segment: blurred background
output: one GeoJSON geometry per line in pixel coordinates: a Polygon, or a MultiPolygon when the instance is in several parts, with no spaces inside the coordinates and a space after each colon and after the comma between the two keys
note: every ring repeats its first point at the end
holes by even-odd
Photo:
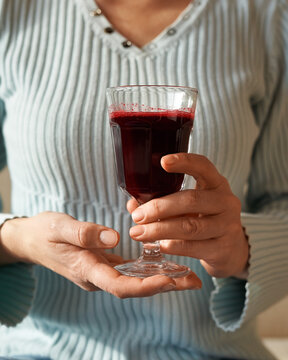
{"type": "MultiPolygon", "coordinates": [[[[279,360],[288,360],[288,297],[287,297],[267,310],[258,317],[258,329],[264,343],[276,357],[279,360]]],[[[11,189],[8,170],[6,167],[0,174],[0,191],[4,206],[3,212],[8,213],[10,212],[10,193],[11,189]]],[[[287,255],[287,262],[288,260],[288,253],[287,255]]]]}

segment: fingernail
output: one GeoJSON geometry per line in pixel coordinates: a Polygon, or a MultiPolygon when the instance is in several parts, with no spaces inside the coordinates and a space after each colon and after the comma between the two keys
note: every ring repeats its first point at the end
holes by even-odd
{"type": "Polygon", "coordinates": [[[160,289],[160,292],[165,292],[170,291],[176,288],[176,285],[172,283],[168,283],[170,284],[167,284],[160,289]]]}
{"type": "Polygon", "coordinates": [[[129,231],[131,237],[136,238],[140,236],[144,233],[145,229],[144,226],[135,226],[130,229],[130,233],[129,231]]]}
{"type": "Polygon", "coordinates": [[[107,230],[105,230],[100,233],[100,241],[105,245],[110,245],[108,246],[115,245],[117,242],[117,234],[115,232],[107,230]]]}
{"type": "Polygon", "coordinates": [[[171,165],[175,164],[178,159],[178,156],[176,155],[170,155],[166,157],[165,160],[165,164],[170,165],[171,165]]]}
{"type": "Polygon", "coordinates": [[[134,222],[138,222],[144,219],[144,214],[143,210],[138,208],[138,209],[135,210],[132,214],[132,218],[134,222]]]}

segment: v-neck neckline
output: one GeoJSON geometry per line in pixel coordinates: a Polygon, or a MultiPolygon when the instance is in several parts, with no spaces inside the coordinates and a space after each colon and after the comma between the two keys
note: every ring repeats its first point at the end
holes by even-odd
{"type": "Polygon", "coordinates": [[[97,9],[97,5],[94,0],[75,0],[84,5],[82,8],[84,12],[83,14],[92,27],[94,31],[104,39],[106,43],[110,45],[114,49],[129,56],[134,55],[144,55],[156,53],[162,48],[168,46],[177,39],[178,40],[185,30],[195,21],[206,6],[209,0],[197,0],[191,1],[181,13],[177,17],[173,22],[160,32],[157,36],[142,47],[138,47],[131,42],[131,46],[124,47],[126,43],[130,41],[114,28],[105,15],[91,16],[91,13],[97,9]],[[105,29],[113,29],[113,32],[105,32],[105,29]]]}

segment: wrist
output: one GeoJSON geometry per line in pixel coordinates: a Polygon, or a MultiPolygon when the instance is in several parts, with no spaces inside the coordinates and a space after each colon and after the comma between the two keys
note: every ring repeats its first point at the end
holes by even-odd
{"type": "Polygon", "coordinates": [[[21,261],[28,262],[25,258],[22,243],[18,241],[19,235],[17,235],[23,233],[21,230],[21,226],[23,222],[25,217],[22,218],[18,217],[13,218],[5,220],[0,227],[0,265],[15,263],[21,261]]]}
{"type": "Polygon", "coordinates": [[[246,280],[248,279],[250,262],[250,247],[248,235],[247,236],[246,230],[243,226],[242,228],[243,232],[243,245],[244,243],[243,250],[243,254],[244,264],[245,264],[241,271],[234,275],[234,277],[239,279],[246,280]]]}

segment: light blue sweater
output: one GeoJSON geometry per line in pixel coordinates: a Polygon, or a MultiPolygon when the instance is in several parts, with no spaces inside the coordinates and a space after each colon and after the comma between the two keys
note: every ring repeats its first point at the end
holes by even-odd
{"type": "Polygon", "coordinates": [[[286,0],[195,0],[174,23],[143,49],[123,46],[124,38],[118,32],[108,33],[103,30],[110,25],[104,16],[90,16],[90,10],[97,8],[92,0],[0,0],[0,117],[1,121],[0,152],[1,167],[8,163],[12,184],[12,214],[30,216],[45,210],[65,212],[81,220],[88,220],[114,228],[121,233],[121,241],[115,252],[132,259],[139,255],[141,245],[130,240],[127,233],[132,222],[125,206],[127,200],[116,185],[104,90],[110,86],[130,84],[165,84],[198,87],[200,95],[190,151],[206,155],[229,180],[232,190],[243,203],[242,222],[250,241],[251,255],[248,281],[242,281],[234,278],[212,279],[197,260],[175,256],[171,258],[192,268],[204,282],[201,291],[172,292],[141,299],[120,300],[104,292],[88,293],[62,277],[42,267],[19,264],[0,267],[0,355],[23,355],[46,356],[52,359],[136,360],[208,360],[224,358],[266,360],[274,358],[263,347],[255,332],[255,316],[288,294],[288,100],[288,13],[286,0]]]}

